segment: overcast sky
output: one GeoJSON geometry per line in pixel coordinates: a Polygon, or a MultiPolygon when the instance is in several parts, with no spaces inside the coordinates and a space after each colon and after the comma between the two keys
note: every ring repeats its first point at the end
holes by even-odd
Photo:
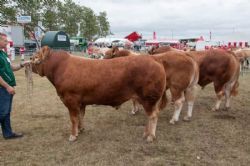
{"type": "Polygon", "coordinates": [[[136,31],[144,36],[144,38],[151,38],[154,31],[156,32],[158,38],[172,38],[176,39],[186,37],[195,37],[204,36],[205,39],[209,40],[209,33],[211,30],[212,39],[217,40],[243,40],[250,41],[250,0],[177,0],[102,0],[73,0],[78,4],[91,8],[97,14],[103,11],[107,12],[108,21],[110,22],[111,31],[118,37],[123,37],[127,35],[131,32],[136,31]]]}

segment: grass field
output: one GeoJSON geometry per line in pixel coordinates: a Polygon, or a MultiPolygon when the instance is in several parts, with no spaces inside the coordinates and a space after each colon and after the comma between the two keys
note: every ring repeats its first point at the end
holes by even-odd
{"type": "MultiPolygon", "coordinates": [[[[147,119],[143,111],[134,116],[130,115],[131,105],[130,101],[124,104],[119,110],[106,106],[89,106],[86,108],[85,121],[85,131],[79,135],[77,142],[69,143],[68,139],[70,132],[70,122],[68,112],[56,94],[55,89],[48,80],[37,75],[33,74],[34,82],[33,97],[31,103],[27,100],[26,84],[24,69],[15,73],[17,81],[16,94],[14,98],[12,117],[12,126],[15,131],[24,133],[24,138],[15,140],[5,140],[0,137],[0,165],[23,165],[27,166],[44,165],[48,166],[61,165],[78,165],[119,166],[140,166],[197,165],[226,166],[231,165],[235,166],[242,165],[248,166],[250,162],[250,73],[240,77],[240,84],[239,95],[233,98],[231,110],[227,112],[223,111],[215,112],[210,111],[215,101],[215,96],[212,85],[208,86],[204,90],[200,90],[195,104],[193,118],[191,122],[180,121],[175,125],[168,124],[173,112],[173,106],[170,105],[160,113],[156,134],[157,140],[152,143],[146,143],[142,138],[143,130],[147,119]]],[[[185,104],[182,112],[181,119],[187,108],[185,104]]]]}

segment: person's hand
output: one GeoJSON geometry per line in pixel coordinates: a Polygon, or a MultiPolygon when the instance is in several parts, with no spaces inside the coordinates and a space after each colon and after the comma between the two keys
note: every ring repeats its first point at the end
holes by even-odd
{"type": "Polygon", "coordinates": [[[9,86],[5,89],[9,92],[7,93],[14,95],[15,93],[15,89],[11,86],[9,86]]]}
{"type": "Polygon", "coordinates": [[[32,62],[30,61],[24,61],[20,63],[21,68],[22,67],[27,66],[32,62]]]}

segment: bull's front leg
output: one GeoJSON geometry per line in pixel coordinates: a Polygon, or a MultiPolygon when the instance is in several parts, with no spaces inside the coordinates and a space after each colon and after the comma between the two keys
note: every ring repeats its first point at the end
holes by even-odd
{"type": "Polygon", "coordinates": [[[72,142],[77,140],[78,132],[79,120],[78,116],[79,114],[79,110],[75,109],[71,109],[73,110],[69,110],[70,115],[70,119],[72,124],[71,134],[69,138],[69,141],[72,142]]]}
{"type": "Polygon", "coordinates": [[[132,99],[133,107],[131,111],[131,114],[134,115],[139,111],[139,109],[140,105],[138,101],[134,99],[132,99]]]}
{"type": "Polygon", "coordinates": [[[79,121],[79,117],[80,109],[82,108],[81,105],[80,100],[80,96],[78,96],[74,94],[65,93],[63,96],[62,100],[66,107],[68,108],[71,122],[72,123],[71,132],[69,139],[70,142],[75,141],[76,141],[78,134],[79,121]]]}

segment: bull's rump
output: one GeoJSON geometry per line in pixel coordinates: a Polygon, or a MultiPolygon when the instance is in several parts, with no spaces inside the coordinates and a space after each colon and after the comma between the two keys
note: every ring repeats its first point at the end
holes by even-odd
{"type": "Polygon", "coordinates": [[[198,74],[199,74],[198,70],[198,66],[197,64],[192,57],[188,56],[185,52],[177,51],[169,51],[164,53],[152,55],[152,57],[162,64],[163,64],[166,74],[167,82],[167,86],[184,87],[182,88],[187,87],[191,84],[194,79],[198,79],[198,74]]]}
{"type": "Polygon", "coordinates": [[[54,84],[60,96],[66,93],[73,93],[81,97],[81,100],[86,104],[94,104],[111,105],[113,106],[118,105],[132,98],[136,98],[146,100],[153,102],[157,101],[162,95],[165,84],[165,73],[163,68],[160,64],[156,62],[150,57],[145,56],[137,57],[131,56],[106,60],[88,60],[72,56],[66,62],[63,70],[64,72],[56,79],[54,84]]]}
{"type": "Polygon", "coordinates": [[[229,81],[233,79],[238,79],[239,71],[239,64],[236,58],[232,53],[224,51],[225,50],[211,50],[207,51],[196,51],[188,53],[190,54],[195,58],[199,65],[200,71],[200,78],[198,83],[203,87],[204,86],[205,86],[211,82],[216,82],[220,81],[222,84],[229,81]]]}

